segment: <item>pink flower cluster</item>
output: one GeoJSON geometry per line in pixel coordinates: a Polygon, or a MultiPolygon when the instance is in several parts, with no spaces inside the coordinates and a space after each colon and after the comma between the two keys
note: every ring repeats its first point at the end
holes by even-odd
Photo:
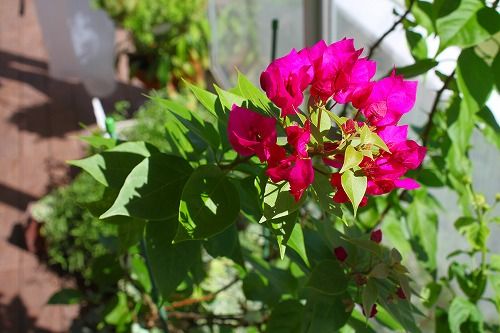
{"type": "MultiPolygon", "coordinates": [[[[372,156],[364,156],[358,167],[367,178],[366,195],[379,195],[387,193],[396,188],[415,189],[419,185],[412,179],[402,178],[407,171],[416,168],[422,163],[426,150],[414,141],[407,139],[408,126],[397,126],[402,116],[414,106],[417,81],[407,81],[393,72],[390,76],[377,81],[372,80],[376,70],[376,62],[360,57],[362,50],[356,50],[352,39],[345,39],[328,45],[323,40],[311,47],[299,51],[293,50],[287,55],[272,62],[261,75],[260,82],[269,99],[281,109],[282,123],[287,139],[287,145],[281,146],[277,144],[277,120],[238,106],[234,104],[229,116],[228,133],[229,140],[236,152],[243,156],[255,155],[263,162],[267,163],[267,174],[273,182],[287,181],[290,185],[290,191],[297,201],[314,180],[313,156],[321,156],[320,161],[333,168],[340,169],[344,161],[345,145],[339,150],[340,140],[325,136],[323,145],[311,144],[311,127],[316,125],[311,122],[310,115],[320,109],[324,110],[327,103],[350,103],[358,110],[358,114],[364,116],[364,121],[358,121],[356,116],[343,124],[339,129],[343,137],[355,135],[361,127],[366,126],[384,141],[389,151],[379,150],[372,156]],[[308,87],[310,96],[308,104],[309,112],[303,113],[299,108],[304,100],[304,93],[308,87]],[[300,125],[287,119],[301,112],[307,119],[300,125]]],[[[348,197],[342,186],[340,172],[336,171],[331,174],[331,184],[336,190],[333,200],[338,203],[349,202],[348,197]]],[[[366,196],[360,205],[366,204],[366,196]]]]}

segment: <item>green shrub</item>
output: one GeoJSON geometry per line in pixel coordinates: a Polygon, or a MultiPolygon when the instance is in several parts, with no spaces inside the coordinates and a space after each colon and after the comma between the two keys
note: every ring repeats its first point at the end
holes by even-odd
{"type": "Polygon", "coordinates": [[[102,197],[104,187],[86,174],[82,172],[72,183],[67,186],[56,189],[39,201],[33,209],[33,216],[37,221],[42,223],[41,234],[46,240],[49,264],[57,265],[64,271],[74,274],[80,274],[85,278],[89,278],[91,273],[90,269],[93,259],[109,252],[107,245],[110,239],[117,236],[117,229],[115,225],[101,222],[84,207],[85,203],[96,201],[102,197]]]}
{"type": "Polygon", "coordinates": [[[107,11],[117,24],[130,31],[137,51],[130,57],[130,63],[133,75],[139,72],[146,75],[146,79],[150,81],[158,81],[161,86],[170,83],[177,87],[182,78],[198,83],[202,83],[203,73],[208,64],[208,54],[209,26],[206,17],[206,0],[183,0],[179,1],[163,0],[130,0],[126,1],[110,0],[94,0],[97,6],[107,11]]]}

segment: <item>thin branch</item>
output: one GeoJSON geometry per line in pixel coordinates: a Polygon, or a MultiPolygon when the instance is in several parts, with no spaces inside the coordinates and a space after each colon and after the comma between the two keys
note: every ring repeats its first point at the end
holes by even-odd
{"type": "Polygon", "coordinates": [[[492,5],[492,8],[495,9],[498,7],[500,0],[495,0],[492,5]]]}
{"type": "Polygon", "coordinates": [[[367,58],[371,58],[374,52],[380,45],[385,38],[396,29],[397,26],[403,22],[410,13],[414,4],[416,1],[415,0],[411,0],[409,4],[408,8],[404,14],[383,34],[369,49],[369,54],[368,52],[367,58]]]}
{"type": "Polygon", "coordinates": [[[221,170],[225,170],[229,171],[233,169],[238,165],[247,161],[250,160],[251,156],[245,157],[241,157],[239,154],[233,161],[227,164],[220,164],[219,166],[221,170]]]}
{"type": "Polygon", "coordinates": [[[261,322],[250,322],[245,319],[245,314],[233,315],[216,315],[211,313],[207,314],[203,314],[194,312],[175,312],[170,312],[169,316],[176,319],[189,321],[198,325],[216,325],[234,327],[242,327],[257,326],[265,322],[269,318],[264,317],[261,322]]]}
{"type": "Polygon", "coordinates": [[[455,69],[451,74],[447,76],[441,88],[437,93],[432,106],[431,110],[429,114],[428,119],[426,126],[423,131],[421,136],[422,140],[422,145],[426,147],[428,144],[429,135],[432,128],[433,123],[433,119],[438,109],[438,106],[441,98],[448,85],[451,81],[455,74],[455,69]]]}
{"type": "Polygon", "coordinates": [[[239,277],[234,278],[234,279],[224,286],[216,291],[207,295],[197,298],[189,298],[174,302],[169,306],[165,307],[166,310],[171,311],[175,310],[175,309],[203,302],[211,301],[212,300],[220,293],[228,289],[238,282],[240,280],[239,277]]]}

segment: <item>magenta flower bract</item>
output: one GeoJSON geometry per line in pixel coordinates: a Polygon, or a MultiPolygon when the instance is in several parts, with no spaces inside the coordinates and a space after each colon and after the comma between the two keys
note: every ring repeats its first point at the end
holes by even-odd
{"type": "Polygon", "coordinates": [[[370,124],[380,127],[396,124],[404,114],[408,112],[413,106],[415,102],[416,94],[417,81],[405,81],[402,76],[397,76],[394,70],[390,76],[374,83],[369,95],[364,103],[358,102],[362,112],[370,124]]]}
{"type": "MultiPolygon", "coordinates": [[[[348,90],[353,68],[362,50],[355,50],[353,39],[344,39],[327,46],[323,40],[306,50],[314,69],[314,78],[311,87],[311,95],[316,98],[326,102],[331,97],[343,91],[348,90]]],[[[363,72],[360,67],[359,73],[363,72]]]]}
{"type": "Polygon", "coordinates": [[[276,130],[276,119],[264,116],[251,110],[233,105],[231,112],[229,114],[228,128],[227,129],[229,141],[236,152],[243,156],[248,156],[257,155],[262,163],[270,157],[270,149],[276,142],[277,137],[276,130]]]}
{"type": "Polygon", "coordinates": [[[288,178],[290,185],[290,192],[295,197],[295,201],[299,201],[303,194],[306,189],[313,183],[314,179],[314,172],[311,158],[297,158],[294,165],[291,169],[288,178]]]}
{"type": "Polygon", "coordinates": [[[307,149],[307,145],[310,140],[310,123],[308,120],[303,127],[296,125],[289,126],[285,129],[287,137],[287,141],[289,145],[291,145],[294,149],[296,154],[300,157],[308,157],[307,149]]]}
{"type": "Polygon", "coordinates": [[[339,247],[335,247],[333,250],[335,256],[339,261],[343,262],[347,259],[348,255],[347,252],[344,247],[340,246],[339,247]]]}
{"type": "Polygon", "coordinates": [[[313,77],[313,70],[310,61],[305,52],[297,52],[294,48],[289,54],[272,62],[260,76],[260,83],[268,98],[282,110],[281,116],[291,115],[296,113],[303,100],[303,92],[310,83],[313,77]]]}
{"type": "Polygon", "coordinates": [[[381,243],[382,239],[382,231],[379,229],[372,231],[370,235],[370,240],[374,241],[376,243],[381,243]]]}
{"type": "Polygon", "coordinates": [[[422,162],[425,156],[426,148],[420,146],[414,141],[407,139],[408,126],[388,126],[378,131],[378,134],[387,145],[391,153],[383,152],[375,159],[364,158],[360,165],[363,171],[368,178],[368,184],[366,193],[370,195],[378,195],[387,193],[391,191],[395,188],[403,188],[409,190],[418,188],[419,184],[414,179],[400,179],[409,170],[418,168],[422,162]]]}
{"type": "Polygon", "coordinates": [[[348,83],[346,87],[336,92],[333,98],[337,102],[343,104],[352,102],[354,107],[359,107],[369,95],[373,86],[372,82],[370,81],[376,72],[376,62],[364,58],[358,60],[355,62],[351,71],[348,76],[348,83]]]}

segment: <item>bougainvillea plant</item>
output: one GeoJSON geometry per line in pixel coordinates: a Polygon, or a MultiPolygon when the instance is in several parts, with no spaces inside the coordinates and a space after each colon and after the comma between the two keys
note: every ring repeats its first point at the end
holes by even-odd
{"type": "Polygon", "coordinates": [[[280,130],[286,134],[286,145],[277,145],[276,118],[259,114],[249,109],[234,104],[229,115],[228,136],[233,149],[243,156],[256,156],[267,165],[266,175],[275,183],[285,181],[289,183],[291,193],[298,202],[314,180],[315,171],[328,170],[331,183],[335,190],[333,200],[337,203],[351,202],[356,213],[358,206],[366,205],[368,195],[384,195],[396,188],[411,190],[420,187],[415,180],[403,177],[408,170],[415,169],[422,163],[426,149],[420,146],[414,140],[408,140],[408,125],[397,125],[402,115],[410,111],[415,102],[417,82],[404,80],[393,71],[389,77],[372,82],[376,69],[376,62],[359,57],[363,50],[356,50],[352,39],[346,39],[329,45],[322,41],[309,48],[295,51],[271,63],[261,76],[261,85],[269,98],[281,111],[280,130]],[[353,118],[340,117],[330,110],[335,104],[351,103],[357,110],[353,118]],[[299,108],[304,100],[304,91],[310,87],[308,101],[304,112],[299,108]],[[316,160],[322,162],[323,167],[317,166],[316,160]],[[332,120],[337,126],[332,129],[332,120]]]}
{"type": "MultiPolygon", "coordinates": [[[[376,230],[367,233],[354,222],[359,207],[366,205],[369,197],[386,194],[397,188],[411,190],[419,187],[418,183],[405,175],[407,171],[418,168],[425,156],[425,149],[407,138],[408,126],[399,124],[400,118],[413,108],[417,82],[405,80],[394,73],[378,81],[373,80],[376,63],[360,57],[362,50],[356,50],[352,39],[345,39],[329,45],[322,41],[298,52],[293,50],[287,55],[272,62],[261,76],[262,92],[240,73],[237,86],[228,92],[216,87],[216,95],[191,85],[193,93],[206,110],[196,113],[173,101],[152,97],[157,104],[172,113],[172,122],[167,123],[169,152],[161,152],[148,143],[89,139],[88,143],[105,150],[99,154],[72,163],[88,172],[106,188],[103,199],[91,207],[102,220],[132,228],[123,234],[132,246],[138,242],[150,276],[154,301],[160,310],[170,309],[178,297],[192,297],[193,287],[186,289],[186,284],[197,286],[196,266],[211,264],[204,257],[228,257],[236,268],[246,301],[259,301],[259,317],[248,321],[245,314],[236,323],[278,333],[280,325],[293,325],[282,332],[331,332],[348,325],[355,328],[371,317],[393,318],[408,331],[420,332],[413,318],[410,281],[399,250],[382,245],[382,231],[376,230]],[[351,103],[356,109],[352,117],[339,116],[339,104],[351,103]],[[254,227],[263,228],[262,236],[248,246],[248,233],[254,227]],[[284,324],[290,314],[298,315],[296,322],[284,324]]],[[[175,311],[169,315],[161,311],[164,328],[186,319],[175,311]]],[[[242,304],[239,312],[249,311],[242,304]]],[[[227,323],[220,319],[217,323],[223,326],[227,323]]]]}

